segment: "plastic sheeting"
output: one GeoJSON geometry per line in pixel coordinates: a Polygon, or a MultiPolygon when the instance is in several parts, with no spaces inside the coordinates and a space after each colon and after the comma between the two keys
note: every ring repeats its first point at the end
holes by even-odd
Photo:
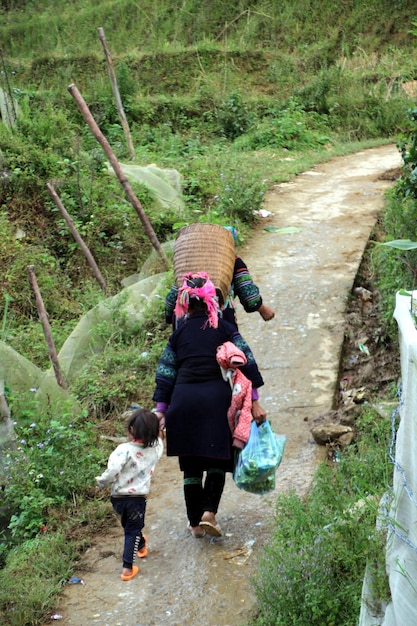
{"type": "MultiPolygon", "coordinates": [[[[371,579],[365,576],[360,622],[360,626],[412,626],[417,624],[417,331],[410,312],[411,296],[397,294],[394,316],[398,324],[401,362],[402,395],[399,408],[400,422],[396,436],[394,471],[393,480],[393,495],[385,522],[388,528],[386,552],[386,564],[391,594],[391,601],[387,606],[383,615],[377,617],[369,608],[367,600],[371,579]]],[[[417,292],[413,292],[413,299],[417,298],[417,292]]]]}

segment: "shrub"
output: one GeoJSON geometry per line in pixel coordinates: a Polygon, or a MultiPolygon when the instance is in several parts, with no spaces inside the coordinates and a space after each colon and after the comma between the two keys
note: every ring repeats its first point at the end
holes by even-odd
{"type": "Polygon", "coordinates": [[[247,104],[244,103],[243,99],[239,93],[232,93],[227,99],[218,106],[216,116],[222,133],[227,139],[232,140],[245,133],[251,125],[253,121],[253,116],[247,104]]]}
{"type": "Polygon", "coordinates": [[[357,446],[345,450],[339,457],[340,462],[332,466],[324,462],[318,470],[312,490],[304,501],[294,494],[278,496],[275,525],[271,540],[264,550],[254,584],[258,600],[259,614],[253,623],[257,626],[292,626],[351,624],[357,623],[359,612],[363,576],[367,562],[372,565],[380,600],[389,597],[384,558],[385,531],[376,529],[377,508],[379,499],[389,487],[388,478],[390,465],[387,452],[391,424],[369,409],[364,411],[358,423],[361,434],[357,446]]]}
{"type": "Polygon", "coordinates": [[[15,419],[16,448],[9,451],[3,460],[3,468],[5,479],[4,508],[12,513],[9,526],[14,543],[33,537],[39,533],[51,507],[59,508],[78,493],[84,493],[93,483],[102,459],[100,452],[96,446],[96,433],[86,419],[86,414],[78,416],[62,407],[52,406],[48,412],[43,411],[38,404],[25,393],[10,399],[10,407],[15,419]]]}
{"type": "Polygon", "coordinates": [[[327,143],[329,139],[323,120],[318,114],[305,112],[300,104],[290,98],[287,108],[271,113],[262,121],[258,123],[246,134],[236,139],[233,146],[247,150],[258,150],[264,148],[279,148],[289,150],[314,149],[327,143]]]}
{"type": "MultiPolygon", "coordinates": [[[[387,195],[387,202],[382,221],[385,241],[407,240],[416,241],[417,237],[417,108],[408,110],[408,128],[397,144],[403,159],[403,165],[401,175],[397,182],[387,195]]],[[[379,246],[372,255],[378,271],[378,285],[382,295],[382,310],[393,335],[397,332],[392,318],[395,302],[393,294],[401,288],[412,289],[416,288],[417,274],[417,250],[396,250],[389,247],[379,246]]]]}

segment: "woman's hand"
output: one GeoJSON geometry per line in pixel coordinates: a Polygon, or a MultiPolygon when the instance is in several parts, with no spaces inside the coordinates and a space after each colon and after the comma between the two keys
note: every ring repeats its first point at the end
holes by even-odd
{"type": "Polygon", "coordinates": [[[266,421],[266,412],[260,405],[258,400],[253,400],[252,403],[252,416],[254,420],[255,420],[257,424],[260,424],[266,421]]]}
{"type": "Polygon", "coordinates": [[[264,321],[268,321],[274,318],[275,314],[275,313],[272,308],[263,303],[262,304],[258,310],[259,314],[260,314],[264,321]]]}

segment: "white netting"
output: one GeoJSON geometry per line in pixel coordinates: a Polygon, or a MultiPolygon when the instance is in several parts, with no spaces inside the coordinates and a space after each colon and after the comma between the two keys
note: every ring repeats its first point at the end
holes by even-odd
{"type": "MultiPolygon", "coordinates": [[[[117,329],[122,325],[127,330],[141,324],[146,311],[157,298],[164,298],[168,276],[168,272],[161,272],[141,279],[126,287],[113,297],[103,300],[81,318],[76,327],[67,339],[58,354],[58,360],[65,382],[70,385],[80,373],[91,355],[104,351],[112,325],[117,329]]],[[[54,407],[58,411],[60,405],[64,402],[66,410],[70,410],[74,414],[81,412],[81,408],[70,392],[61,388],[58,384],[52,367],[45,372],[0,340],[0,394],[5,388],[15,393],[26,393],[31,392],[38,401],[54,407]]],[[[0,413],[0,460],[2,451],[13,445],[13,431],[9,427],[10,423],[0,413]]],[[[153,255],[140,274],[145,275],[158,266],[158,258],[153,255]]]]}
{"type": "MultiPolygon", "coordinates": [[[[168,170],[159,168],[154,165],[142,166],[131,164],[118,163],[122,170],[127,177],[143,184],[153,191],[155,195],[162,207],[179,210],[183,208],[184,204],[182,194],[180,175],[177,171],[172,169],[168,170]]],[[[112,167],[108,164],[109,171],[113,172],[112,167]]]]}
{"type": "MultiPolygon", "coordinates": [[[[122,321],[126,329],[140,323],[147,309],[156,298],[164,298],[159,294],[166,282],[166,273],[160,273],[137,282],[123,289],[113,297],[105,299],[83,316],[58,353],[58,361],[65,380],[70,384],[81,370],[90,356],[99,353],[104,349],[108,339],[108,334],[102,326],[113,324],[120,325],[122,321]]],[[[75,410],[79,408],[74,398],[57,384],[53,367],[44,372],[5,343],[0,341],[0,378],[12,392],[27,392],[32,390],[36,399],[50,403],[61,401],[70,402],[75,410]]]]}
{"type": "MultiPolygon", "coordinates": [[[[400,423],[396,434],[395,447],[391,452],[394,465],[393,490],[390,506],[381,509],[385,518],[384,522],[388,529],[386,556],[386,564],[391,594],[391,600],[382,615],[375,615],[369,607],[369,590],[371,580],[369,576],[365,578],[360,619],[360,626],[405,626],[417,624],[417,453],[417,331],[410,313],[411,297],[397,294],[394,316],[398,324],[401,361],[402,394],[399,409],[400,423]]],[[[417,297],[417,292],[413,292],[413,297],[417,297]]]]}
{"type": "MultiPolygon", "coordinates": [[[[9,390],[16,394],[32,392],[34,396],[44,407],[44,403],[50,405],[58,406],[58,403],[62,402],[74,412],[81,410],[76,401],[69,392],[61,388],[57,383],[54,377],[50,378],[43,371],[2,341],[0,341],[0,391],[9,390]]],[[[0,421],[0,456],[1,450],[7,449],[12,443],[12,433],[6,420],[2,418],[0,421]]]]}
{"type": "Polygon", "coordinates": [[[33,388],[38,388],[40,380],[42,379],[43,371],[37,367],[31,362],[5,343],[0,340],[0,379],[4,380],[6,387],[20,391],[27,391],[33,388]]]}
{"type": "MultiPolygon", "coordinates": [[[[165,265],[157,251],[154,248],[150,253],[147,259],[142,266],[140,272],[126,277],[121,282],[124,287],[129,286],[153,275],[164,272],[165,268],[165,265]]],[[[162,247],[168,258],[172,257],[175,243],[176,241],[172,240],[162,244],[162,247]]],[[[174,276],[172,274],[172,284],[174,280],[174,276]]]]}
{"type": "MultiPolygon", "coordinates": [[[[102,325],[120,325],[123,317],[124,327],[129,328],[141,322],[141,317],[154,299],[162,297],[159,293],[165,278],[165,273],[161,273],[139,281],[123,289],[115,296],[102,301],[81,318],[76,327],[66,340],[58,354],[58,359],[65,379],[69,384],[76,378],[88,359],[90,355],[97,354],[103,350],[108,340],[108,332],[102,325]]],[[[43,385],[55,375],[51,369],[44,380],[43,385]]]]}

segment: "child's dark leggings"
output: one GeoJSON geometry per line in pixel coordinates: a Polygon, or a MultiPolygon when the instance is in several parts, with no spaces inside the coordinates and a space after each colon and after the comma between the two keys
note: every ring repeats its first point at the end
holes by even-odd
{"type": "Polygon", "coordinates": [[[144,522],[146,506],[146,497],[142,496],[126,496],[116,497],[112,496],[111,499],[112,506],[116,513],[120,515],[121,520],[121,524],[124,529],[123,568],[131,569],[136,556],[136,551],[142,548],[145,543],[142,533],[144,522]]]}
{"type": "Polygon", "coordinates": [[[216,462],[214,458],[210,463],[214,467],[207,467],[206,472],[206,476],[203,485],[203,475],[204,471],[201,467],[201,461],[197,458],[194,463],[192,458],[186,459],[181,456],[181,468],[184,474],[184,495],[187,513],[190,525],[195,526],[199,525],[204,511],[209,511],[215,514],[217,513],[225,483],[225,472],[222,468],[215,467],[216,462]]]}

